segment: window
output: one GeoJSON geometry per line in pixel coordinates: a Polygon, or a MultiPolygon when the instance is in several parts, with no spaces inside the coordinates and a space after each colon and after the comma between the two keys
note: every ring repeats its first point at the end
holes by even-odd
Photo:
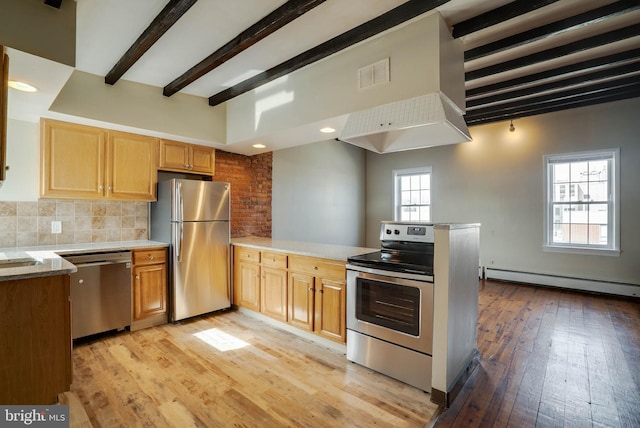
{"type": "Polygon", "coordinates": [[[394,194],[395,205],[394,221],[423,221],[427,222],[431,221],[431,203],[430,199],[431,179],[431,167],[424,167],[426,168],[399,170],[394,171],[394,194]]]}
{"type": "Polygon", "coordinates": [[[545,249],[556,251],[579,252],[591,253],[595,252],[612,253],[619,253],[619,221],[618,204],[619,150],[606,150],[600,151],[544,156],[546,209],[545,214],[545,249]]]}

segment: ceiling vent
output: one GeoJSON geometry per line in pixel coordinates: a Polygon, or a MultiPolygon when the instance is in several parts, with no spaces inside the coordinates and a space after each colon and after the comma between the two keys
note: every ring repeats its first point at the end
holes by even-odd
{"type": "Polygon", "coordinates": [[[390,80],[389,65],[389,58],[385,58],[385,59],[361,68],[357,71],[358,77],[358,88],[361,89],[369,88],[384,83],[388,83],[390,80]]]}

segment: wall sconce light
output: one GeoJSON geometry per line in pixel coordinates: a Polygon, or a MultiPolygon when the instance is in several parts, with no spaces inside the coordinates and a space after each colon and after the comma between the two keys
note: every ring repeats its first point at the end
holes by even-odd
{"type": "Polygon", "coordinates": [[[509,127],[509,131],[512,132],[516,131],[515,130],[515,126],[513,124],[513,120],[511,120],[509,127]]]}

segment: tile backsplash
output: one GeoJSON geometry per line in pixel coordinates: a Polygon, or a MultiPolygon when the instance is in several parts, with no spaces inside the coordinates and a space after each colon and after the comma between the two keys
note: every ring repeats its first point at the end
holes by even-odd
{"type": "Polygon", "coordinates": [[[0,201],[0,247],[14,247],[101,242],[140,240],[148,239],[148,202],[67,200],[42,199],[37,201],[0,201]],[[51,221],[60,221],[62,225],[62,233],[53,235],[51,221]]]}

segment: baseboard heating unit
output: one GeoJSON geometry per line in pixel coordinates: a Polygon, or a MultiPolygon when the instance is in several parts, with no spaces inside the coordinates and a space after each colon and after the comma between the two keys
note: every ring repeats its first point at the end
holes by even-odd
{"type": "Polygon", "coordinates": [[[640,296],[640,285],[575,278],[558,276],[497,269],[489,268],[485,268],[485,278],[507,281],[554,287],[617,295],[632,297],[636,297],[640,296]]]}

